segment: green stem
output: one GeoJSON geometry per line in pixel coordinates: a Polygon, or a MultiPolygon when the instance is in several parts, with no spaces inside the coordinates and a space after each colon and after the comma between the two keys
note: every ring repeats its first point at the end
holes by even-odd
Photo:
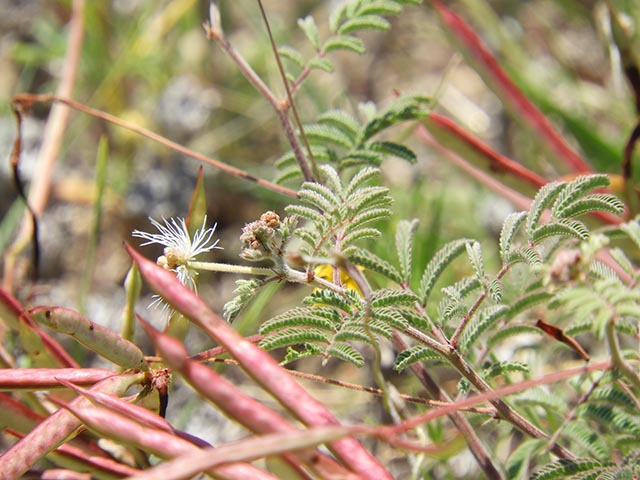
{"type": "Polygon", "coordinates": [[[187,266],[197,270],[222,272],[227,273],[247,274],[265,276],[273,275],[275,271],[269,268],[259,267],[253,267],[238,265],[213,262],[207,262],[189,261],[187,266]]]}
{"type": "Polygon", "coordinates": [[[625,378],[631,382],[636,389],[640,389],[640,378],[633,369],[626,361],[623,357],[615,330],[615,324],[616,314],[613,312],[606,326],[606,331],[607,339],[612,357],[613,365],[625,378]]]}

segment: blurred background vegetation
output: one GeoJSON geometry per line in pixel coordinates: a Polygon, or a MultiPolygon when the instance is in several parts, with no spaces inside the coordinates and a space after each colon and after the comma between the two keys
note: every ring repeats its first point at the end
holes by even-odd
{"type": "MultiPolygon", "coordinates": [[[[267,102],[248,84],[228,57],[206,38],[201,24],[208,18],[208,3],[196,0],[117,0],[87,3],[82,56],[73,98],[149,129],[207,155],[249,171],[252,175],[272,180],[277,174],[273,163],[287,148],[279,123],[267,102]]],[[[186,216],[199,163],[122,129],[74,112],[67,130],[54,175],[51,199],[41,220],[42,280],[35,291],[22,282],[17,290],[26,302],[76,307],[84,301],[94,320],[108,325],[117,320],[123,303],[122,282],[130,264],[121,246],[134,228],[149,230],[148,217],[186,216]],[[96,183],[95,153],[101,136],[108,140],[108,161],[101,230],[91,278],[83,278],[96,183]],[[88,298],[80,299],[81,283],[90,280],[88,298]]],[[[467,19],[501,61],[518,85],[550,118],[596,170],[619,174],[623,146],[636,120],[633,101],[603,19],[603,2],[576,0],[461,0],[446,2],[467,19]]],[[[370,32],[365,35],[366,55],[340,54],[331,57],[337,67],[334,74],[315,72],[296,96],[303,121],[312,121],[317,113],[333,106],[355,111],[357,102],[373,102],[382,106],[400,94],[418,93],[432,97],[434,108],[498,150],[552,180],[565,174],[528,128],[502,104],[499,93],[486,84],[445,31],[427,1],[393,19],[390,33],[370,32]]],[[[480,240],[487,254],[493,248],[503,220],[514,207],[462,173],[413,135],[411,124],[388,133],[394,140],[405,142],[419,154],[416,167],[392,158],[383,165],[384,182],[391,187],[397,213],[420,220],[414,262],[420,269],[440,246],[452,238],[471,237],[480,240]]],[[[58,85],[66,47],[70,1],[0,1],[0,154],[7,159],[16,130],[9,103],[18,92],[53,93],[58,85]]],[[[210,223],[216,221],[223,251],[215,253],[218,261],[237,262],[240,228],[269,209],[281,212],[288,199],[204,166],[210,223]]],[[[254,0],[220,1],[223,27],[229,39],[276,92],[284,93],[257,4],[254,0]]],[[[312,52],[295,20],[312,13],[321,25],[336,1],[264,1],[277,43],[312,52]]],[[[0,252],[9,246],[23,212],[6,159],[0,166],[0,252]]],[[[37,155],[49,109],[39,105],[26,120],[20,171],[26,183],[38,175],[37,155]]],[[[202,274],[200,294],[218,311],[231,297],[236,277],[202,274]]],[[[304,293],[287,288],[266,312],[261,301],[245,317],[256,322],[289,307],[304,293]]],[[[395,216],[373,248],[382,256],[393,250],[395,216]]],[[[239,320],[246,334],[255,333],[256,325],[239,320]]],[[[443,282],[460,275],[453,268],[443,282]]],[[[633,2],[616,2],[633,11],[633,2]]],[[[151,249],[144,251],[150,257],[159,254],[151,249]]]]}

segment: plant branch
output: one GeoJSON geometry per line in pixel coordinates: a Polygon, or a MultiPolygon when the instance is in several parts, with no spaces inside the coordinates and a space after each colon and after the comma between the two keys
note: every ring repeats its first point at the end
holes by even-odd
{"type": "MultiPolygon", "coordinates": [[[[271,46],[286,93],[286,101],[278,102],[278,112],[289,121],[288,117],[286,113],[290,106],[298,129],[307,151],[307,159],[302,158],[298,159],[304,177],[306,181],[322,180],[302,124],[297,109],[293,100],[292,92],[278,51],[264,7],[261,0],[257,0],[268,34],[271,46]],[[311,164],[311,172],[306,161],[311,164]]],[[[286,130],[288,126],[283,124],[286,130]]]]}
{"type": "MultiPolygon", "coordinates": [[[[27,216],[23,217],[20,229],[15,239],[5,254],[5,273],[3,286],[8,291],[12,291],[13,272],[17,256],[26,246],[32,234],[36,232],[37,227],[35,220],[44,210],[48,200],[54,170],[68,122],[70,111],[65,105],[55,105],[51,111],[43,135],[43,142],[38,157],[36,170],[39,174],[34,177],[28,196],[29,215],[35,216],[33,222],[27,216]]],[[[70,98],[74,90],[84,37],[84,20],[85,0],[73,0],[66,54],[60,84],[58,88],[57,95],[70,98]]],[[[38,246],[34,245],[34,255],[37,255],[38,246]]],[[[37,263],[33,266],[36,271],[38,267],[37,263]]]]}
{"type": "Polygon", "coordinates": [[[242,170],[196,152],[147,129],[138,126],[107,113],[84,105],[75,101],[55,95],[19,94],[13,98],[13,103],[26,108],[37,102],[56,102],[64,104],[74,109],[121,127],[127,129],[185,155],[208,164],[231,175],[257,184],[263,187],[286,196],[297,198],[297,192],[293,190],[254,176],[242,170]]]}
{"type": "Polygon", "coordinates": [[[204,25],[208,40],[215,40],[236,64],[243,75],[272,106],[278,116],[283,128],[288,141],[291,146],[304,178],[308,181],[313,181],[313,177],[303,153],[302,149],[286,110],[270,89],[237,50],[229,42],[220,28],[214,24],[204,25]]]}
{"type": "MultiPolygon", "coordinates": [[[[454,348],[456,348],[458,344],[460,336],[477,310],[488,295],[488,290],[486,287],[465,315],[452,336],[449,343],[454,348]]],[[[500,280],[508,271],[510,266],[506,263],[501,269],[496,276],[496,279],[500,280]]]]}
{"type": "Polygon", "coordinates": [[[634,370],[623,357],[615,330],[616,313],[612,313],[606,325],[606,334],[608,343],[612,358],[613,366],[616,369],[630,382],[631,382],[636,389],[640,389],[640,378],[634,370]]]}

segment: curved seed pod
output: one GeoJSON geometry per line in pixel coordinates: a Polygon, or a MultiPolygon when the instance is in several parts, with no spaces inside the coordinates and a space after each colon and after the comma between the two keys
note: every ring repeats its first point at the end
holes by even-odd
{"type": "Polygon", "coordinates": [[[0,391],[31,390],[42,390],[63,387],[65,382],[71,382],[82,385],[91,385],[117,374],[111,370],[95,368],[77,369],[68,368],[64,369],[46,368],[13,368],[11,369],[0,369],[0,391]]]}
{"type": "MultiPolygon", "coordinates": [[[[65,409],[59,409],[35,427],[29,433],[3,453],[0,457],[0,471],[3,478],[19,478],[39,460],[57,447],[81,425],[80,421],[65,409]]],[[[111,376],[91,387],[91,391],[98,391],[121,396],[125,394],[129,387],[143,381],[146,374],[137,373],[135,374],[124,374],[111,376]]],[[[72,406],[85,406],[90,405],[90,401],[82,397],[78,397],[71,402],[72,406]]]]}
{"type": "Polygon", "coordinates": [[[29,312],[33,319],[57,332],[71,336],[80,343],[101,356],[126,369],[138,369],[148,372],[148,367],[145,361],[143,353],[137,346],[108,329],[92,322],[73,310],[60,307],[37,307],[29,312]]]}

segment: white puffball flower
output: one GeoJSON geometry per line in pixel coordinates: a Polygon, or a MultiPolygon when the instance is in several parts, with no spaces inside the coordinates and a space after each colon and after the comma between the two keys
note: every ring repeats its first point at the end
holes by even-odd
{"type": "Polygon", "coordinates": [[[177,219],[172,218],[169,220],[162,218],[164,225],[151,218],[149,220],[159,233],[151,233],[134,230],[131,236],[148,240],[140,246],[155,244],[164,245],[164,254],[157,259],[158,265],[175,273],[179,281],[192,290],[196,292],[196,279],[198,272],[189,263],[195,261],[197,256],[215,249],[223,249],[217,246],[219,239],[212,239],[217,223],[206,229],[206,215],[201,227],[196,230],[192,239],[189,233],[184,218],[177,219]]]}

